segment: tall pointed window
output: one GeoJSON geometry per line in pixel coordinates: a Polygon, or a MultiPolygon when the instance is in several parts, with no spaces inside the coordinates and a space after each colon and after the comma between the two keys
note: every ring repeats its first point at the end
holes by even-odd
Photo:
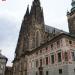
{"type": "Polygon", "coordinates": [[[41,38],[40,32],[38,30],[36,33],[36,47],[40,46],[41,38]]]}

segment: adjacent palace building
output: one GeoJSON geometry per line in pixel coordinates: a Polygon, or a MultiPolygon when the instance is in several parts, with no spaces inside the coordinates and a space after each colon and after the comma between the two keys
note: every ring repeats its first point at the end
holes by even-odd
{"type": "Polygon", "coordinates": [[[27,7],[27,10],[25,16],[24,16],[20,31],[17,45],[15,53],[15,57],[13,61],[13,75],[75,75],[75,0],[72,0],[72,8],[70,12],[67,12],[68,24],[69,29],[69,33],[58,29],[50,26],[45,25],[43,12],[43,8],[42,8],[39,0],[34,0],[32,4],[30,12],[29,11],[29,7],[27,7]]]}

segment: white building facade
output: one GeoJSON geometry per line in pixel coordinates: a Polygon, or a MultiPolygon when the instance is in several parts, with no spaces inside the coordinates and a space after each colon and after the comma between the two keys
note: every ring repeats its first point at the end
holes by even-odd
{"type": "Polygon", "coordinates": [[[37,50],[33,52],[32,53],[31,55],[27,56],[28,59],[27,72],[28,75],[75,75],[75,39],[69,36],[67,38],[67,35],[64,36],[63,34],[61,35],[59,36],[59,37],[58,36],[50,41],[50,43],[47,43],[49,44],[43,46],[37,50]],[[61,37],[62,38],[58,38],[60,37],[61,36],[61,37]]]}

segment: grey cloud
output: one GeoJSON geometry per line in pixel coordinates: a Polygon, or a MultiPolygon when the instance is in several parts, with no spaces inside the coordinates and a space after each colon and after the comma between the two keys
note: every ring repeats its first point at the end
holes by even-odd
{"type": "MultiPolygon", "coordinates": [[[[18,35],[19,29],[17,27],[17,21],[16,23],[13,19],[9,20],[8,18],[3,17],[1,18],[0,19],[0,44],[4,43],[2,42],[13,41],[11,40],[15,41],[15,40],[18,35]]],[[[18,25],[19,27],[21,26],[19,25],[18,25]]]]}
{"type": "Polygon", "coordinates": [[[17,21],[15,20],[17,19],[10,16],[7,17],[7,16],[2,15],[0,18],[0,49],[2,49],[3,54],[8,57],[6,58],[9,58],[8,65],[11,65],[10,61],[11,63],[14,57],[14,53],[17,42],[19,32],[20,28],[20,23],[17,21]]]}

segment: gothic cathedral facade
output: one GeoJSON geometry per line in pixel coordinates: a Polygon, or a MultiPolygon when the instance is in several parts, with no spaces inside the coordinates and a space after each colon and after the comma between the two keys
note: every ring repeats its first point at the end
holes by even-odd
{"type": "Polygon", "coordinates": [[[68,21],[69,29],[69,33],[53,27],[45,25],[43,12],[43,8],[41,7],[40,0],[34,0],[31,7],[31,9],[29,12],[29,5],[27,8],[26,13],[23,19],[21,27],[19,34],[18,42],[17,45],[15,53],[15,57],[13,61],[13,75],[56,75],[54,74],[59,75],[75,75],[75,0],[72,0],[72,7],[71,12],[67,12],[68,21]]]}

